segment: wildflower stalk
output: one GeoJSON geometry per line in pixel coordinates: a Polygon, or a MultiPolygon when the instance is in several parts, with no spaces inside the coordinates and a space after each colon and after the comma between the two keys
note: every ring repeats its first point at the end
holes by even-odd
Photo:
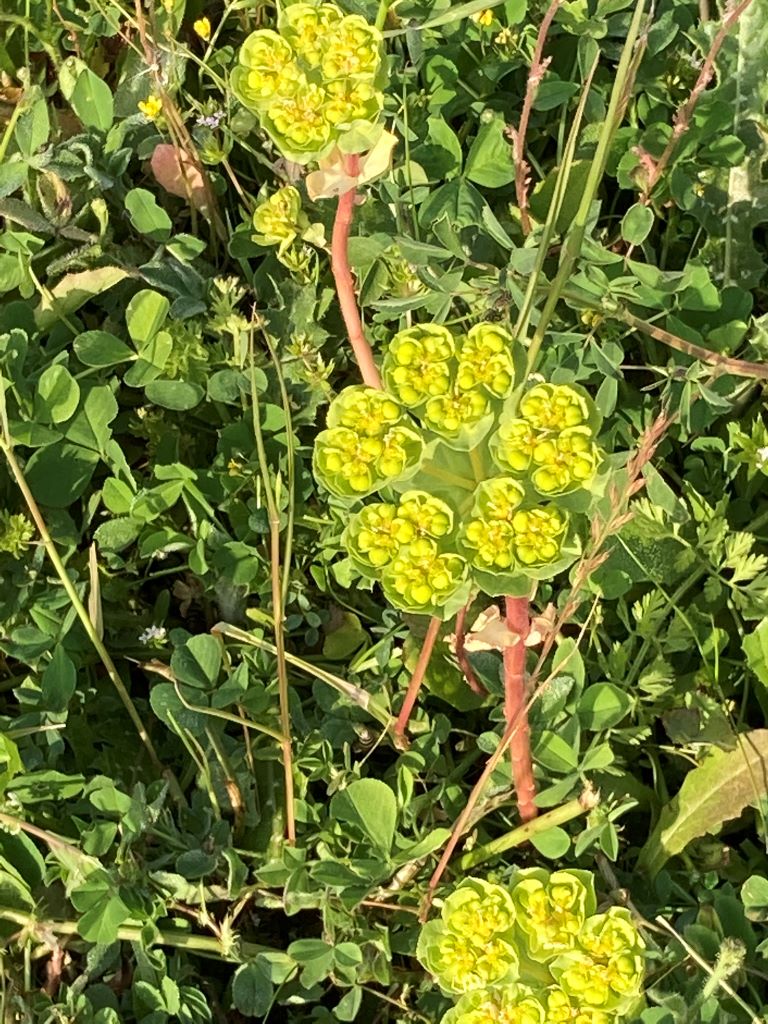
{"type": "Polygon", "coordinates": [[[405,735],[405,730],[424,678],[441,626],[441,619],[434,615],[430,620],[427,632],[424,638],[417,663],[410,680],[403,705],[398,716],[394,729],[394,738],[397,746],[402,747],[406,746],[405,735]]]}
{"type": "MultiPolygon", "coordinates": [[[[331,263],[339,304],[353,351],[364,382],[368,386],[380,389],[383,385],[375,363],[372,350],[364,334],[348,258],[348,244],[357,190],[353,187],[339,197],[332,235],[331,254],[331,263]]],[[[359,173],[359,155],[351,154],[344,157],[344,169],[352,178],[359,173]]]]}
{"type": "Polygon", "coordinates": [[[518,643],[505,647],[503,654],[504,682],[504,714],[508,727],[514,723],[518,726],[512,732],[509,746],[513,779],[517,797],[518,809],[521,819],[524,823],[536,818],[535,791],[530,744],[530,731],[526,704],[525,683],[526,648],[525,641],[530,629],[529,602],[527,597],[514,597],[506,596],[505,601],[506,619],[509,629],[519,636],[518,643]]]}
{"type": "Polygon", "coordinates": [[[598,803],[598,796],[589,786],[581,795],[531,821],[525,823],[482,846],[474,849],[460,857],[458,861],[458,870],[463,872],[475,867],[531,840],[532,837],[555,827],[561,826],[583,814],[589,813],[598,803]]]}
{"type": "Polygon", "coordinates": [[[250,343],[251,406],[254,432],[268,515],[270,538],[271,591],[273,615],[273,628],[275,640],[282,755],[284,773],[286,837],[289,844],[293,844],[296,838],[294,800],[293,763],[289,701],[289,685],[285,652],[284,621],[284,595],[281,566],[280,516],[271,480],[261,427],[258,391],[256,385],[252,333],[250,343]]]}
{"type": "Polygon", "coordinates": [[[466,605],[461,608],[456,617],[455,634],[455,657],[471,690],[479,696],[487,696],[487,690],[478,680],[473,670],[465,647],[466,631],[466,617],[472,600],[466,605]]]}

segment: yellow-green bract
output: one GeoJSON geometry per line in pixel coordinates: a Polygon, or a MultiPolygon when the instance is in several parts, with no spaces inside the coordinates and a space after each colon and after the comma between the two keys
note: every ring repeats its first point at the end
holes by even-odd
{"type": "Polygon", "coordinates": [[[319,160],[338,145],[347,152],[362,152],[371,148],[377,137],[377,125],[383,105],[382,82],[382,36],[359,15],[345,15],[333,4],[292,3],[284,7],[278,21],[278,31],[263,29],[250,34],[239,51],[239,65],[232,73],[232,86],[242,103],[258,115],[261,124],[286,158],[301,163],[319,160]]]}
{"type": "Polygon", "coordinates": [[[617,1024],[641,1005],[645,947],[627,909],[614,907],[597,915],[593,879],[587,871],[563,870],[550,873],[542,869],[518,870],[508,888],[476,878],[466,878],[445,901],[440,917],[422,927],[416,955],[444,992],[455,997],[456,1004],[444,1017],[441,1024],[611,1024],[617,1024]]]}

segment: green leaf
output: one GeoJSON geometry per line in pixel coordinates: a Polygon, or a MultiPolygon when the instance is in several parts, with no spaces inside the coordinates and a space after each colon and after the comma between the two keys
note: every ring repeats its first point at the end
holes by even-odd
{"type": "Polygon", "coordinates": [[[135,359],[135,354],[126,343],[108,332],[99,330],[93,330],[81,333],[75,340],[73,346],[76,355],[83,364],[90,367],[107,367],[135,359]]]}
{"type": "Polygon", "coordinates": [[[119,927],[131,916],[130,910],[121,899],[115,886],[106,871],[98,870],[90,874],[86,882],[71,893],[70,898],[73,905],[82,915],[78,923],[78,933],[87,941],[103,945],[108,945],[117,939],[119,927]]]}
{"type": "Polygon", "coordinates": [[[148,401],[155,405],[175,411],[184,411],[192,409],[200,403],[205,393],[202,387],[198,385],[179,380],[154,380],[145,385],[145,394],[148,401]]]}
{"type": "Polygon", "coordinates": [[[471,181],[485,187],[497,188],[508,184],[514,180],[515,172],[510,141],[505,136],[505,122],[501,116],[495,116],[489,122],[482,124],[467,156],[464,176],[471,181]]]}
{"type": "Polygon", "coordinates": [[[632,245],[640,245],[648,236],[653,226],[654,218],[653,212],[650,207],[642,203],[635,203],[625,214],[621,223],[621,233],[623,240],[632,245]]]}
{"type": "Polygon", "coordinates": [[[112,93],[105,81],[97,75],[80,58],[70,57],[64,61],[59,73],[59,81],[62,93],[84,126],[93,128],[105,132],[110,128],[114,115],[114,105],[112,93]]]}
{"type": "Polygon", "coordinates": [[[166,297],[151,289],[144,289],[135,294],[128,305],[126,312],[126,325],[130,336],[140,350],[152,340],[165,322],[170,308],[170,303],[166,297]]]}
{"type": "Polygon", "coordinates": [[[111,389],[107,384],[91,388],[86,396],[81,409],[67,429],[66,436],[68,440],[100,453],[104,452],[112,434],[110,425],[118,414],[118,403],[111,389]]]}
{"type": "Polygon", "coordinates": [[[22,771],[23,767],[16,743],[8,737],[0,733],[0,794],[4,794],[9,783],[16,775],[22,771]]]}
{"type": "Polygon", "coordinates": [[[164,209],[160,207],[152,193],[142,188],[134,188],[128,192],[125,198],[125,204],[132,223],[136,230],[148,236],[155,241],[164,241],[171,235],[172,221],[164,209]]]}
{"type": "Polygon", "coordinates": [[[41,676],[41,686],[43,706],[49,711],[56,713],[64,712],[75,691],[76,685],[76,669],[62,645],[57,645],[54,649],[51,659],[41,676]]]}
{"type": "Polygon", "coordinates": [[[128,277],[128,272],[122,268],[111,266],[105,266],[94,269],[65,275],[50,292],[45,292],[34,314],[36,324],[41,331],[47,331],[59,320],[69,316],[91,298],[111,288],[116,284],[128,277]]]}
{"type": "Polygon", "coordinates": [[[202,689],[210,689],[216,684],[221,667],[222,655],[221,641],[208,634],[200,634],[189,639],[184,646],[176,649],[171,657],[171,667],[178,681],[202,689]]]}
{"type": "Polygon", "coordinates": [[[335,1007],[334,1014],[336,1020],[343,1021],[351,1021],[355,1020],[360,1009],[362,1001],[363,989],[358,985],[354,985],[348,990],[335,1007]]]}
{"type": "Polygon", "coordinates": [[[76,410],[80,396],[80,387],[67,368],[61,364],[54,364],[44,370],[38,382],[35,399],[35,417],[45,423],[60,423],[70,418],[76,410]]]}
{"type": "Polygon", "coordinates": [[[762,684],[768,685],[768,617],[762,619],[749,635],[743,637],[742,644],[748,666],[762,684]]]}
{"type": "Polygon", "coordinates": [[[533,846],[547,859],[558,859],[567,853],[571,845],[571,838],[564,829],[558,826],[554,826],[541,833],[531,833],[530,840],[533,846]]]}
{"type": "Polygon", "coordinates": [[[742,885],[740,896],[749,920],[760,922],[768,921],[768,879],[759,875],[752,875],[742,885]]]}
{"type": "Polygon", "coordinates": [[[765,772],[765,762],[768,757],[768,729],[740,734],[737,748],[727,752],[717,749],[711,751],[702,764],[688,773],[677,795],[663,808],[658,824],[642,849],[637,864],[638,869],[653,877],[659,872],[669,858],[682,852],[693,839],[717,832],[723,823],[739,816],[747,806],[755,805],[767,795],[768,783],[765,772]]]}
{"type": "Polygon", "coordinates": [[[26,465],[27,481],[34,496],[39,503],[54,508],[66,508],[82,495],[89,483],[99,459],[98,454],[81,446],[60,441],[35,451],[26,465]]]}
{"type": "Polygon", "coordinates": [[[392,790],[382,781],[370,778],[353,781],[346,789],[336,793],[331,802],[331,816],[348,823],[359,829],[376,849],[388,857],[391,849],[395,831],[397,816],[396,798],[392,790]]]}
{"type": "Polygon", "coordinates": [[[631,706],[631,701],[627,694],[618,687],[610,683],[597,683],[587,688],[581,696],[578,706],[578,713],[581,724],[586,729],[593,731],[600,731],[616,725],[625,717],[631,706]]]}
{"type": "Polygon", "coordinates": [[[250,963],[244,964],[235,972],[232,982],[232,999],[234,1008],[240,1013],[248,1017],[261,1017],[267,1013],[270,1008],[274,994],[274,987],[271,981],[264,971],[261,964],[257,960],[250,963]]]}

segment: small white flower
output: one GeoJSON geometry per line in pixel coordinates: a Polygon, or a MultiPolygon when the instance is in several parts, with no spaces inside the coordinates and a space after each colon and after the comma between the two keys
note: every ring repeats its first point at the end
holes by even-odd
{"type": "Polygon", "coordinates": [[[756,467],[762,469],[768,462],[768,445],[757,449],[755,454],[756,456],[756,467]]]}
{"type": "Polygon", "coordinates": [[[138,637],[139,642],[143,644],[158,643],[164,642],[167,636],[167,632],[166,628],[161,626],[151,625],[144,630],[138,637]]]}

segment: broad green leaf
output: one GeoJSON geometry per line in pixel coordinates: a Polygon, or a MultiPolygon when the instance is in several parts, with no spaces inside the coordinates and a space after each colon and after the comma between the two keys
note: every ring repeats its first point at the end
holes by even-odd
{"type": "Polygon", "coordinates": [[[91,388],[86,396],[81,409],[67,429],[66,436],[68,440],[103,454],[111,436],[110,425],[118,414],[118,404],[111,388],[106,384],[91,388]]]}
{"type": "Polygon", "coordinates": [[[562,827],[554,826],[542,832],[531,834],[530,839],[532,844],[544,858],[555,860],[562,857],[570,850],[571,840],[569,835],[562,827]]]}
{"type": "Polygon", "coordinates": [[[54,287],[51,291],[44,294],[34,314],[36,324],[41,331],[48,330],[59,320],[69,316],[90,299],[104,292],[129,276],[127,271],[119,267],[106,266],[65,275],[54,287]]]}
{"type": "Polygon", "coordinates": [[[127,344],[108,332],[99,330],[85,331],[74,340],[73,347],[76,355],[83,364],[90,367],[107,367],[135,359],[135,354],[127,344]]]}
{"type": "Polygon", "coordinates": [[[128,192],[125,198],[125,204],[132,223],[137,231],[150,237],[155,241],[164,241],[171,235],[172,221],[164,209],[160,207],[152,193],[142,188],[134,188],[128,192]]]}
{"type": "Polygon", "coordinates": [[[175,411],[187,411],[198,405],[204,397],[205,392],[199,385],[180,380],[156,380],[146,383],[145,394],[148,401],[155,405],[175,411]]]}
{"type": "Polygon", "coordinates": [[[27,481],[35,497],[41,504],[56,508],[66,508],[82,495],[89,483],[99,459],[98,453],[77,445],[62,441],[47,446],[35,452],[28,461],[26,467],[27,481]]]}
{"type": "Polygon", "coordinates": [[[374,847],[388,858],[391,849],[395,831],[397,816],[396,798],[390,787],[380,780],[369,778],[354,781],[345,789],[337,793],[332,799],[331,810],[332,816],[353,825],[363,833],[374,847]]]}
{"type": "Polygon", "coordinates": [[[241,965],[235,973],[232,982],[232,1000],[234,1008],[240,1013],[247,1017],[262,1017],[269,1010],[274,994],[274,987],[258,961],[241,965]]]}
{"type": "Polygon", "coordinates": [[[625,717],[631,706],[631,702],[627,694],[618,687],[610,683],[598,683],[588,687],[583,693],[578,703],[578,715],[583,727],[592,731],[599,731],[616,725],[625,717]]]}
{"type": "Polygon", "coordinates": [[[740,896],[745,909],[746,915],[751,921],[765,922],[768,918],[768,879],[760,875],[752,875],[742,885],[740,896]]]}
{"type": "Polygon", "coordinates": [[[467,157],[464,176],[471,181],[485,187],[498,188],[514,181],[515,171],[510,140],[505,137],[505,122],[501,116],[494,116],[490,121],[481,125],[467,157]]]}
{"type": "Polygon", "coordinates": [[[742,645],[749,667],[761,683],[768,686],[768,618],[763,618],[748,635],[744,636],[742,640],[742,645]]]}
{"type": "Polygon", "coordinates": [[[153,339],[164,323],[170,308],[170,303],[166,297],[151,289],[143,289],[135,294],[128,305],[126,312],[126,323],[129,335],[140,349],[153,339]]]}
{"type": "Polygon", "coordinates": [[[178,681],[202,689],[210,689],[216,684],[221,667],[222,655],[222,646],[220,641],[209,634],[200,634],[189,639],[183,647],[177,648],[171,659],[171,667],[178,681]]]}
{"type": "Polygon", "coordinates": [[[621,223],[621,233],[623,240],[632,245],[640,245],[648,236],[653,226],[654,218],[653,211],[646,205],[642,203],[635,203],[625,214],[621,223]]]}
{"type": "Polygon", "coordinates": [[[80,396],[80,386],[63,364],[54,364],[44,370],[38,382],[35,399],[35,417],[45,423],[61,423],[70,418],[77,408],[80,396]]]}
{"type": "Polygon", "coordinates": [[[59,82],[62,93],[84,126],[93,128],[105,132],[110,128],[114,115],[114,105],[112,93],[105,81],[92,71],[83,60],[76,57],[69,57],[63,63],[59,73],[59,82]]]}
{"type": "Polygon", "coordinates": [[[76,668],[62,645],[57,645],[54,649],[51,659],[42,674],[41,679],[42,702],[46,710],[56,713],[64,712],[75,691],[76,683],[76,668]]]}
{"type": "Polygon", "coordinates": [[[641,851],[637,867],[652,877],[658,873],[669,858],[682,852],[692,840],[718,831],[723,823],[739,816],[745,808],[765,799],[768,789],[766,762],[768,758],[768,730],[755,730],[740,734],[736,749],[726,752],[714,748],[701,764],[688,773],[677,795],[663,808],[658,824],[641,851]]]}

